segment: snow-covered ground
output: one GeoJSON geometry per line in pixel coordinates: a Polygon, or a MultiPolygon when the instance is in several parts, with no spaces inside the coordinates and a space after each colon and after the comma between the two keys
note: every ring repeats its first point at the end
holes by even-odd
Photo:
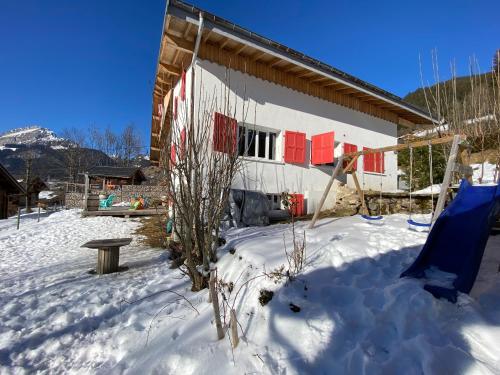
{"type": "MultiPolygon", "coordinates": [[[[382,226],[368,224],[358,217],[324,219],[312,230],[305,229],[307,222],[298,223],[297,232],[306,234],[307,264],[301,275],[289,285],[261,275],[285,264],[284,244],[291,250],[291,226],[283,224],[260,228],[233,229],[226,233],[227,244],[219,251],[218,274],[226,283],[233,282],[234,288],[228,299],[235,307],[243,336],[233,355],[228,338],[218,342],[207,292],[191,293],[188,281],[179,270],[171,270],[165,251],[146,248],[135,240],[121,251],[121,264],[129,266],[129,271],[101,276],[86,273],[96,264],[95,250],[79,248],[85,241],[98,238],[130,236],[139,223],[133,220],[103,217],[82,219],[78,211],[68,210],[44,216],[38,224],[35,216],[23,215],[20,231],[16,231],[14,218],[0,222],[0,373],[78,373],[117,374],[369,374],[376,373],[413,374],[500,373],[500,281],[497,273],[491,273],[476,296],[461,295],[457,305],[435,299],[422,289],[422,281],[399,278],[399,274],[415,259],[427,234],[408,230],[405,215],[389,215],[382,226]],[[261,289],[274,290],[274,297],[265,307],[257,300],[261,289]],[[300,312],[292,312],[290,303],[300,307],[300,312]]],[[[500,235],[490,238],[489,247],[499,249],[500,235]]]]}

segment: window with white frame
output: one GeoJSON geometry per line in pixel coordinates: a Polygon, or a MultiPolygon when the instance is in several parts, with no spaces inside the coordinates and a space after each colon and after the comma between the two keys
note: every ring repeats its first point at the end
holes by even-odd
{"type": "Polygon", "coordinates": [[[269,129],[256,127],[240,126],[238,128],[238,156],[251,157],[272,160],[276,160],[276,141],[278,132],[269,129]]]}

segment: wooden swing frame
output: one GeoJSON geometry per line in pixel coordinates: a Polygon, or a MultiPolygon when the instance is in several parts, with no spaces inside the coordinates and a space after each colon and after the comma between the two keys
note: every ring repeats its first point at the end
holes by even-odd
{"type": "Polygon", "coordinates": [[[459,173],[472,182],[472,169],[469,164],[470,148],[465,143],[466,139],[466,135],[452,135],[443,137],[400,144],[397,145],[342,154],[337,160],[336,166],[325,189],[321,199],[316,209],[313,218],[307,229],[313,229],[315,224],[336,177],[341,174],[351,174],[359,197],[362,205],[362,213],[366,215],[368,212],[364,197],[364,192],[361,188],[356,173],[352,168],[357,159],[361,156],[369,154],[390,152],[441,144],[452,143],[443,180],[441,189],[433,216],[431,222],[434,223],[441,213],[444,208],[447,193],[452,181],[453,172],[459,173]],[[342,167],[343,161],[349,161],[345,168],[342,167]]]}

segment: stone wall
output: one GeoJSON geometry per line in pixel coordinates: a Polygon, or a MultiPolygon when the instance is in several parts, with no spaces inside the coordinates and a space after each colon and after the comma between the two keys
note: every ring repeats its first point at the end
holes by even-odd
{"type": "MultiPolygon", "coordinates": [[[[368,191],[365,194],[365,203],[368,209],[370,215],[377,215],[380,213],[383,215],[399,213],[404,213],[408,214],[410,211],[410,204],[409,193],[405,192],[397,193],[383,193],[380,199],[380,192],[368,191]],[[382,206],[380,211],[380,205],[382,206]]],[[[340,216],[346,216],[359,214],[361,210],[361,202],[356,191],[343,186],[339,186],[337,192],[337,196],[335,212],[340,216]]],[[[431,195],[412,195],[412,213],[430,213],[432,209],[431,199],[431,195]]],[[[436,193],[434,196],[434,205],[436,204],[438,196],[436,193]]]]}
{"type": "MultiPolygon", "coordinates": [[[[148,197],[151,200],[160,200],[162,196],[166,195],[166,187],[160,186],[136,185],[125,185],[108,192],[116,195],[115,202],[130,202],[131,198],[138,196],[148,197]]],[[[65,206],[68,208],[83,208],[84,194],[75,192],[67,192],[65,195],[65,206]]],[[[100,190],[91,190],[90,194],[99,194],[100,190]]]]}
{"type": "Polygon", "coordinates": [[[68,208],[78,208],[83,209],[84,203],[84,195],[83,193],[73,192],[67,192],[65,195],[65,207],[68,208]]]}

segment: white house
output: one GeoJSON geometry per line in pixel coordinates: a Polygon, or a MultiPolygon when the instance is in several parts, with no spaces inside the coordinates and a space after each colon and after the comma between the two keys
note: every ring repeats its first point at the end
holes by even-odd
{"type": "MultiPolygon", "coordinates": [[[[153,111],[150,158],[153,162],[161,163],[168,128],[183,121],[172,121],[178,114],[180,105],[189,110],[183,114],[189,117],[192,99],[195,115],[202,104],[201,96],[222,93],[225,86],[230,90],[229,101],[234,113],[228,122],[238,127],[238,152],[244,160],[243,172],[237,176],[233,187],[264,191],[275,203],[280,192],[287,191],[304,200],[303,212],[313,213],[333,170],[334,158],[345,152],[396,145],[399,130],[429,124],[433,121],[425,112],[404,102],[398,97],[314,59],[216,16],[179,1],[167,1],[153,96],[153,111]],[[250,110],[244,114],[240,105],[244,100],[250,110]],[[194,68],[194,84],[190,82],[194,68]]],[[[397,190],[398,173],[397,154],[391,153],[366,155],[360,158],[356,166],[360,182],[365,189],[397,190]]],[[[348,175],[338,178],[354,188],[352,176],[348,175]]],[[[332,207],[334,194],[333,190],[324,208],[332,207]]]]}

